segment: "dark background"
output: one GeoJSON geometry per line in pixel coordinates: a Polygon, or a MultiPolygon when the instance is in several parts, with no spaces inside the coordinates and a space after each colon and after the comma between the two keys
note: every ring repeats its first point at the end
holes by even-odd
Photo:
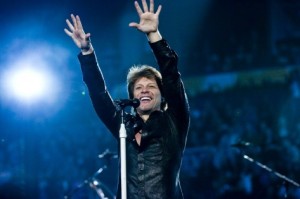
{"type": "MultiPolygon", "coordinates": [[[[160,31],[179,55],[179,67],[189,96],[191,109],[191,125],[182,167],[181,177],[184,194],[186,199],[213,198],[284,198],[284,193],[290,198],[300,198],[300,190],[295,184],[299,183],[300,143],[299,86],[300,2],[296,0],[159,0],[154,3],[163,5],[160,20],[160,31]],[[243,153],[272,169],[267,171],[257,164],[246,159],[243,153]],[[273,173],[277,172],[294,181],[290,184],[273,173]],[[232,146],[236,143],[243,143],[237,147],[232,146]]],[[[45,199],[62,198],[71,191],[72,198],[99,198],[95,190],[83,182],[89,178],[100,168],[107,165],[107,169],[94,178],[102,183],[107,197],[111,198],[110,192],[115,193],[118,172],[117,159],[102,159],[97,157],[107,149],[116,153],[116,142],[96,116],[83,83],[77,55],[79,51],[63,30],[66,26],[65,20],[72,13],[80,15],[86,32],[92,33],[92,41],[109,88],[114,98],[126,98],[125,76],[129,67],[134,64],[144,64],[156,65],[155,61],[144,35],[128,26],[130,22],[139,20],[132,1],[118,0],[101,0],[72,1],[68,0],[12,1],[1,0],[0,15],[0,75],[13,66],[16,62],[35,57],[43,60],[54,74],[58,83],[48,90],[58,90],[50,104],[47,100],[28,105],[7,98],[5,88],[1,86],[0,105],[0,198],[34,198],[45,199]]],[[[41,67],[36,62],[35,67],[41,67]]]]}

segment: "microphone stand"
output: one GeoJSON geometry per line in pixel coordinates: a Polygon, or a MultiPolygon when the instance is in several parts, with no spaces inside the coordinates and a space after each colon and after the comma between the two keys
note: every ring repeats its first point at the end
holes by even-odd
{"type": "Polygon", "coordinates": [[[112,193],[109,189],[109,188],[105,186],[102,182],[96,179],[96,177],[100,174],[106,169],[108,168],[109,161],[113,158],[117,158],[117,155],[116,155],[108,150],[110,149],[106,149],[103,153],[98,156],[100,158],[104,158],[102,159],[106,160],[106,164],[105,164],[96,171],[93,175],[88,178],[84,180],[67,194],[64,197],[64,199],[67,199],[72,198],[73,194],[84,186],[88,184],[91,188],[95,190],[98,195],[102,199],[108,199],[105,195],[103,191],[103,187],[112,197],[114,197],[112,193]]]}
{"type": "Polygon", "coordinates": [[[284,180],[283,183],[285,185],[285,189],[284,198],[287,198],[287,186],[288,188],[287,182],[299,188],[300,186],[300,184],[291,179],[280,173],[274,170],[258,161],[257,161],[245,154],[243,154],[243,158],[251,162],[256,164],[258,166],[271,173],[275,175],[281,179],[284,180]]]}
{"type": "Polygon", "coordinates": [[[116,107],[118,109],[116,110],[121,112],[121,122],[119,131],[120,149],[120,161],[121,167],[120,171],[121,175],[121,199],[126,199],[127,197],[127,186],[126,161],[126,140],[127,134],[124,122],[124,108],[127,106],[120,103],[118,102],[120,101],[115,101],[116,107]]]}
{"type": "Polygon", "coordinates": [[[126,199],[127,197],[127,176],[126,171],[127,173],[126,164],[126,140],[127,134],[124,121],[124,111],[125,107],[132,106],[133,108],[137,108],[140,104],[140,101],[137,99],[124,99],[122,100],[116,100],[114,101],[116,108],[118,112],[121,112],[121,122],[119,131],[120,147],[120,156],[121,172],[120,170],[121,176],[121,199],[126,199]]]}
{"type": "MultiPolygon", "coordinates": [[[[107,167],[105,164],[104,166],[100,168],[90,177],[82,182],[73,189],[66,195],[65,194],[64,199],[67,199],[72,198],[73,194],[78,190],[82,188],[84,185],[88,184],[93,188],[95,188],[91,185],[94,185],[94,182],[93,182],[96,176],[104,171],[107,167]]],[[[97,191],[98,195],[100,194],[97,191]]],[[[99,183],[98,180],[97,183],[99,183]]]]}
{"type": "Polygon", "coordinates": [[[293,180],[278,172],[274,170],[273,170],[269,167],[264,164],[260,163],[262,162],[257,161],[249,156],[245,154],[246,153],[242,150],[245,149],[247,147],[251,146],[252,144],[248,142],[240,141],[239,142],[231,145],[233,147],[235,147],[239,149],[244,159],[248,160],[250,162],[255,164],[261,168],[265,170],[283,180],[283,185],[284,183],[285,189],[284,198],[287,198],[287,190],[288,186],[287,183],[289,183],[299,188],[300,186],[300,184],[293,180]]]}
{"type": "Polygon", "coordinates": [[[127,183],[126,166],[126,140],[127,134],[124,122],[124,111],[122,108],[121,115],[121,124],[119,132],[120,142],[120,149],[121,167],[121,197],[122,199],[126,199],[127,197],[127,183]]]}

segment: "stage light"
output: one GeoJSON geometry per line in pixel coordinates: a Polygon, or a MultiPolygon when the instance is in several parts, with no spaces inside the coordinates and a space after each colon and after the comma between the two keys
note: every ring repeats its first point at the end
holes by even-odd
{"type": "Polygon", "coordinates": [[[34,69],[30,68],[25,68],[18,71],[12,72],[12,73],[8,78],[8,86],[12,93],[12,95],[20,99],[24,99],[26,101],[32,101],[32,100],[41,98],[46,90],[49,86],[49,80],[47,79],[47,75],[42,71],[38,71],[34,69]]]}
{"type": "Polygon", "coordinates": [[[36,103],[50,104],[48,103],[53,102],[59,89],[58,81],[55,79],[55,75],[53,73],[50,69],[49,63],[42,59],[36,57],[30,56],[25,57],[27,58],[20,59],[15,62],[9,64],[13,65],[7,68],[3,73],[1,77],[1,95],[10,102],[12,101],[16,101],[22,104],[32,105],[36,103]]]}

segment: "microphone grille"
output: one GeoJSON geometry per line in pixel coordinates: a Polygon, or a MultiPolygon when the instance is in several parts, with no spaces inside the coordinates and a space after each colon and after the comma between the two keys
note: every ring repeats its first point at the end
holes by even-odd
{"type": "Polygon", "coordinates": [[[140,105],[140,101],[136,98],[134,98],[132,102],[133,102],[133,107],[136,108],[140,105]]]}

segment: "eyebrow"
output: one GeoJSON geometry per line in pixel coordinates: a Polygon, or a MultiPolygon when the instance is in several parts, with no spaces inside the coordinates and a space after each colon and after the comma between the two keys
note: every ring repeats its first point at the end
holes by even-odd
{"type": "MultiPolygon", "coordinates": [[[[157,83],[153,82],[149,83],[145,85],[154,85],[157,86],[157,83]]],[[[135,87],[138,86],[144,86],[144,85],[139,83],[135,85],[135,87]]]]}

